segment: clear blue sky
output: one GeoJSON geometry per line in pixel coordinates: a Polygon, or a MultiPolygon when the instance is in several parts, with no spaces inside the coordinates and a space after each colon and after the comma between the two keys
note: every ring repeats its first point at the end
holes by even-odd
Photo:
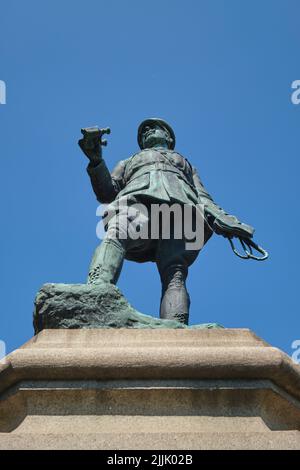
{"type": "MultiPolygon", "coordinates": [[[[142,118],[161,115],[174,127],[177,138],[177,149],[197,167],[205,185],[220,205],[256,228],[255,239],[270,251],[270,259],[265,263],[245,262],[234,256],[225,238],[213,236],[190,271],[188,284],[191,296],[191,323],[218,322],[227,327],[249,328],[269,342],[292,354],[291,342],[300,337],[299,292],[299,143],[300,107],[291,103],[291,82],[300,78],[299,48],[300,40],[300,3],[296,0],[150,0],[86,0],[10,1],[1,4],[0,31],[0,77],[7,85],[7,105],[0,105],[1,211],[1,297],[0,338],[6,342],[8,351],[18,347],[32,336],[32,313],[35,294],[44,282],[84,283],[91,255],[98,242],[95,232],[97,204],[85,169],[87,163],[77,144],[81,128],[91,125],[110,126],[112,131],[104,156],[111,169],[118,160],[128,157],[137,150],[136,129],[142,118]]],[[[145,313],[158,315],[160,284],[155,264],[138,265],[127,261],[118,285],[135,308],[145,313]]]]}

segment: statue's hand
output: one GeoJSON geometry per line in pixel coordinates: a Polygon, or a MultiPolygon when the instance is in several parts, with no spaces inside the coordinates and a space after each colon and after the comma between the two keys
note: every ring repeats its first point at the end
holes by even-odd
{"type": "Polygon", "coordinates": [[[214,231],[218,234],[229,238],[233,237],[252,238],[254,233],[254,229],[252,226],[245,224],[241,222],[234,216],[228,214],[224,212],[219,214],[215,217],[213,219],[212,227],[214,231]]]}
{"type": "Polygon", "coordinates": [[[78,145],[79,145],[81,149],[88,158],[93,166],[96,166],[101,161],[102,157],[102,150],[101,141],[99,137],[99,128],[88,128],[83,130],[83,138],[78,141],[78,145]]]}

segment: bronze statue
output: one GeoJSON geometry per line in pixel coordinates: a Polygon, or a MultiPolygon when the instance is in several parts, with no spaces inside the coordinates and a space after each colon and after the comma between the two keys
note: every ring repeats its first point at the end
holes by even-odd
{"type": "MultiPolygon", "coordinates": [[[[138,141],[141,151],[118,163],[111,174],[102,157],[102,146],[107,143],[101,139],[104,133],[110,133],[109,129],[88,128],[82,129],[83,137],[79,142],[80,147],[89,160],[87,171],[91,179],[93,189],[99,202],[108,204],[106,212],[106,234],[102,242],[97,248],[93,257],[88,276],[88,284],[94,284],[106,282],[115,284],[118,280],[124,258],[138,262],[156,261],[162,284],[162,292],[160,310],[160,317],[166,319],[174,319],[187,324],[188,320],[190,301],[185,282],[188,274],[188,268],[198,256],[200,249],[186,249],[185,237],[179,238],[174,235],[176,226],[171,228],[171,236],[167,239],[160,237],[156,239],[135,238],[131,235],[127,225],[122,223],[122,201],[126,200],[126,211],[125,218],[128,219],[128,207],[142,204],[148,208],[155,203],[187,205],[196,210],[198,203],[204,207],[203,217],[204,221],[204,245],[214,232],[229,239],[235,253],[243,258],[266,259],[267,253],[252,241],[254,230],[251,226],[242,223],[234,216],[228,214],[216,204],[201,182],[196,169],[189,161],[175,150],[175,134],[170,125],[162,119],[152,118],[141,122],[138,131],[138,141]],[[243,255],[238,253],[233,244],[233,237],[239,238],[245,251],[243,255]],[[252,247],[264,255],[260,258],[253,255],[252,247]]],[[[151,224],[151,220],[136,210],[129,216],[142,226],[151,224]]]]}

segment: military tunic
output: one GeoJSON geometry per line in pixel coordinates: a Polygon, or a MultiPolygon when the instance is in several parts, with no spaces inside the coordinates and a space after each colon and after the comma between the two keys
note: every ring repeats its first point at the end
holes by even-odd
{"type": "MultiPolygon", "coordinates": [[[[212,198],[206,191],[200,180],[196,170],[189,161],[177,152],[163,148],[157,149],[145,149],[126,160],[120,161],[110,175],[103,159],[95,168],[89,165],[87,169],[94,191],[99,202],[108,204],[107,211],[116,212],[122,199],[126,198],[127,204],[135,204],[139,202],[148,205],[152,203],[166,203],[170,205],[175,203],[192,205],[209,203],[214,204],[212,198]]],[[[154,240],[140,240],[131,243],[126,253],[126,258],[132,260],[140,262],[151,261],[159,261],[162,241],[154,240]]],[[[185,240],[174,241],[178,245],[176,251],[179,257],[184,258],[185,265],[190,265],[199,253],[193,250],[185,252],[185,240]]],[[[205,243],[213,232],[205,223],[205,243]]],[[[167,249],[164,243],[163,251],[167,249]]]]}

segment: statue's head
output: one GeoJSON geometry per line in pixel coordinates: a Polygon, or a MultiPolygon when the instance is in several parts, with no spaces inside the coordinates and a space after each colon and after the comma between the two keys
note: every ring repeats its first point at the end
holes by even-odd
{"type": "Polygon", "coordinates": [[[138,129],[138,143],[141,149],[150,148],[159,146],[168,148],[172,150],[175,148],[175,135],[173,130],[169,124],[163,120],[158,118],[151,118],[143,121],[140,125],[138,129]]]}

